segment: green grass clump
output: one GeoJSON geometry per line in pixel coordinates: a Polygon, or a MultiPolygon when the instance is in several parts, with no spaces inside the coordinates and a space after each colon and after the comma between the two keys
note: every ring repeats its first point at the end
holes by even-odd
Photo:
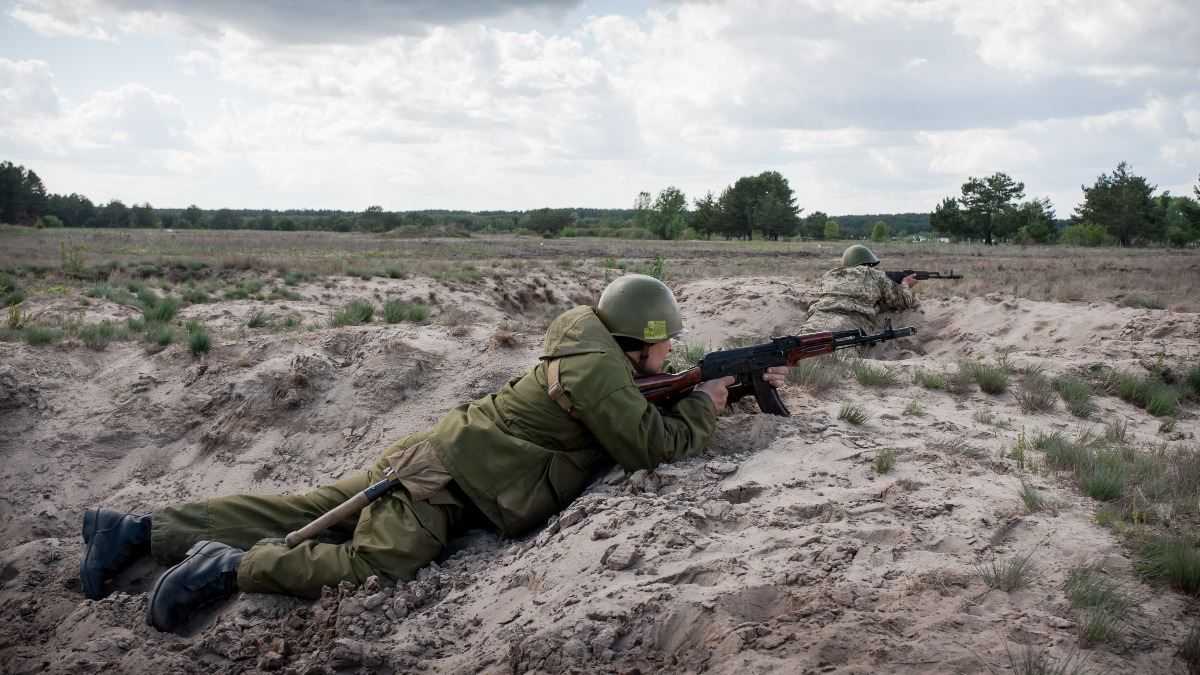
{"type": "Polygon", "coordinates": [[[336,311],[330,320],[330,327],[340,327],[350,325],[357,325],[368,323],[372,320],[374,313],[374,307],[372,303],[366,300],[359,300],[353,301],[341,310],[336,311]]]}
{"type": "Polygon", "coordinates": [[[189,352],[194,356],[198,356],[203,353],[207,353],[211,349],[212,341],[212,337],[208,330],[202,325],[194,321],[189,321],[186,327],[188,338],[187,340],[189,352]]]}
{"type": "Polygon", "coordinates": [[[260,328],[267,325],[269,323],[270,319],[269,315],[263,310],[256,310],[248,318],[246,324],[247,328],[260,328]]]}
{"type": "Polygon", "coordinates": [[[1152,415],[1159,417],[1172,416],[1177,413],[1179,406],[1179,392],[1173,387],[1158,380],[1151,380],[1147,386],[1144,408],[1152,415]]]}
{"type": "Polygon", "coordinates": [[[861,359],[857,359],[850,363],[850,369],[859,383],[864,386],[885,387],[896,386],[899,382],[899,376],[897,372],[884,366],[877,366],[867,361],[861,359]]]}
{"type": "Polygon", "coordinates": [[[1200,366],[1196,366],[1188,371],[1183,378],[1183,384],[1190,392],[1192,396],[1200,396],[1200,366]]]}
{"type": "Polygon", "coordinates": [[[975,381],[973,367],[969,364],[960,364],[958,368],[953,372],[947,372],[943,377],[944,383],[943,388],[949,393],[959,395],[964,395],[972,392],[972,385],[975,381]]]}
{"type": "Polygon", "coordinates": [[[170,324],[158,322],[144,324],[144,339],[149,351],[159,351],[174,342],[176,338],[176,331],[170,324]]]}
{"type": "MultiPolygon", "coordinates": [[[[429,314],[429,308],[425,305],[417,303],[409,303],[393,299],[386,302],[384,306],[384,318],[387,323],[392,324],[406,321],[417,323],[425,321],[429,314]]],[[[698,363],[699,357],[690,363],[698,363]]]]}
{"type": "Polygon", "coordinates": [[[874,467],[878,474],[882,474],[886,473],[892,469],[895,463],[895,453],[894,449],[888,448],[879,452],[874,459],[874,467]]]}
{"type": "Polygon", "coordinates": [[[919,417],[924,416],[926,412],[925,408],[921,404],[914,400],[909,402],[906,406],[903,412],[907,415],[919,417]]]}
{"type": "Polygon", "coordinates": [[[198,286],[193,283],[188,285],[182,292],[181,296],[184,301],[190,304],[200,304],[210,302],[211,298],[206,290],[198,286]]]}
{"type": "Polygon", "coordinates": [[[28,344],[32,346],[44,345],[53,343],[60,339],[62,335],[62,331],[56,328],[46,326],[32,325],[24,327],[21,331],[21,338],[28,344]]]}
{"type": "Polygon", "coordinates": [[[1200,626],[1193,626],[1188,635],[1179,649],[1176,654],[1180,658],[1187,664],[1190,673],[1195,673],[1200,672],[1200,626]]]}
{"type": "Polygon", "coordinates": [[[81,325],[76,331],[76,335],[87,347],[98,350],[104,349],[113,339],[116,334],[116,329],[114,325],[111,321],[105,320],[97,324],[89,324],[81,325]]]}
{"type": "Polygon", "coordinates": [[[1053,386],[1062,398],[1067,408],[1073,415],[1084,419],[1088,418],[1096,412],[1098,406],[1092,401],[1093,391],[1087,381],[1078,377],[1067,375],[1057,377],[1053,381],[1053,386]]]}
{"type": "Polygon", "coordinates": [[[1046,464],[1051,468],[1074,471],[1078,471],[1091,465],[1092,459],[1092,451],[1082,444],[1068,440],[1064,435],[1059,432],[1044,434],[1040,432],[1035,436],[1033,443],[1034,447],[1044,452],[1046,464]]]}
{"type": "Polygon", "coordinates": [[[1007,391],[1009,384],[1009,374],[1004,368],[997,366],[991,366],[977,363],[973,368],[973,376],[981,391],[993,395],[998,395],[1007,391]]]}
{"type": "Polygon", "coordinates": [[[120,305],[135,306],[139,304],[138,298],[124,288],[103,284],[95,287],[91,289],[84,294],[88,298],[105,299],[120,305]]]}
{"type": "Polygon", "coordinates": [[[298,316],[288,314],[281,322],[281,327],[285,329],[292,329],[298,327],[301,322],[298,316]]]}
{"type": "Polygon", "coordinates": [[[1028,512],[1032,513],[1040,511],[1044,509],[1046,505],[1045,499],[1037,489],[1033,485],[1023,478],[1020,480],[1020,496],[1028,512]]]}
{"type": "Polygon", "coordinates": [[[802,360],[796,366],[789,368],[787,379],[788,383],[798,384],[816,394],[822,394],[840,385],[847,373],[847,368],[842,360],[834,356],[826,355],[802,360]]]}
{"type": "Polygon", "coordinates": [[[839,411],[837,418],[848,422],[855,425],[861,425],[871,418],[872,415],[862,408],[855,405],[848,404],[842,406],[839,411]]]}
{"type": "Polygon", "coordinates": [[[1052,381],[1040,372],[1032,370],[1026,370],[1022,375],[1021,390],[1014,395],[1024,413],[1032,413],[1050,410],[1054,408],[1055,393],[1052,381]]]}
{"type": "Polygon", "coordinates": [[[283,278],[283,283],[289,286],[295,286],[302,282],[306,282],[310,279],[310,275],[303,272],[290,271],[285,274],[283,278]]]}
{"type": "Polygon", "coordinates": [[[994,557],[986,564],[980,564],[977,568],[983,581],[989,588],[1002,590],[1008,592],[1018,587],[1024,581],[1025,575],[1030,571],[1029,561],[1036,549],[1023,556],[1014,556],[1002,561],[994,557]]]}
{"type": "Polygon", "coordinates": [[[1127,307],[1135,308],[1152,309],[1161,310],[1166,308],[1166,304],[1162,300],[1155,298],[1135,297],[1125,298],[1124,303],[1127,307]]]}
{"type": "Polygon", "coordinates": [[[153,305],[143,308],[143,316],[147,322],[169,322],[177,313],[181,306],[179,300],[171,296],[167,296],[157,300],[153,305]]]}
{"type": "Polygon", "coordinates": [[[1192,540],[1184,537],[1155,538],[1142,545],[1137,552],[1133,568],[1145,578],[1149,580],[1169,583],[1172,587],[1194,596],[1200,594],[1200,557],[1192,540]]]}
{"type": "Polygon", "coordinates": [[[7,273],[0,273],[0,307],[6,307],[18,304],[24,300],[24,293],[20,289],[17,281],[15,277],[7,273]]]}
{"type": "Polygon", "coordinates": [[[1129,471],[1127,465],[1118,457],[1111,453],[1101,453],[1085,466],[1078,469],[1077,479],[1080,487],[1084,493],[1099,501],[1111,501],[1120,497],[1129,479],[1129,471]]]}
{"type": "Polygon", "coordinates": [[[945,379],[941,374],[935,373],[921,369],[917,369],[913,374],[913,383],[928,389],[945,389],[945,379]]]}

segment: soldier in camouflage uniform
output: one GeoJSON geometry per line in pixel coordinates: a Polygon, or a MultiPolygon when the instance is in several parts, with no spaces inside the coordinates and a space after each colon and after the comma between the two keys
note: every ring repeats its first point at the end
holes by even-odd
{"type": "MultiPolygon", "coordinates": [[[[540,361],[530,373],[505,383],[500,392],[455,408],[431,429],[391,444],[369,471],[302,495],[237,495],[169,506],[141,516],[97,507],[84,512],[83,533],[87,546],[80,564],[81,581],[87,598],[104,597],[103,582],[146,552],[162,564],[178,563],[159,578],[150,594],[146,621],[163,632],[181,626],[198,607],[243,590],[317,598],[322,588],[348,581],[359,585],[372,575],[391,581],[410,580],[469,524],[488,523],[508,536],[517,536],[542,524],[582,492],[596,468],[616,462],[628,471],[653,469],[661,463],[693,457],[702,451],[726,402],[731,377],[705,382],[666,410],[648,403],[635,386],[633,378],[662,372],[673,338],[685,332],[674,296],[661,281],[641,275],[625,275],[607,286],[596,307],[577,307],[557,317],[548,328],[540,361]],[[402,485],[331,530],[330,542],[309,540],[289,549],[279,539],[382,479],[389,466],[402,485]]],[[[763,378],[775,387],[783,385],[787,368],[771,368],[763,378]]]]}
{"type": "Polygon", "coordinates": [[[820,280],[819,299],[810,306],[807,318],[801,329],[801,333],[858,329],[868,334],[878,331],[877,319],[881,311],[901,311],[914,308],[917,302],[911,288],[918,282],[914,276],[905,277],[900,285],[895,283],[882,271],[875,268],[879,261],[870,249],[862,245],[853,245],[846,249],[842,257],[842,266],[825,273],[820,280]]]}

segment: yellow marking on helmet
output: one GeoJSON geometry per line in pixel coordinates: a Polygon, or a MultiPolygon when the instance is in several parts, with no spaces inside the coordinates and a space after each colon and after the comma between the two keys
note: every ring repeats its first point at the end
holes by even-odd
{"type": "Polygon", "coordinates": [[[667,328],[667,322],[660,320],[652,320],[647,322],[643,332],[643,340],[663,340],[668,337],[667,328]]]}

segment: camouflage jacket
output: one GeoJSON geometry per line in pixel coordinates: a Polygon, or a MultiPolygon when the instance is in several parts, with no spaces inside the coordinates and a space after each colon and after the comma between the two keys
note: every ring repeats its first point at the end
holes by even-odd
{"type": "Polygon", "coordinates": [[[906,286],[891,281],[882,270],[864,266],[857,266],[848,268],[837,268],[824,274],[819,283],[819,299],[809,307],[809,319],[820,312],[844,315],[851,319],[853,324],[860,327],[877,329],[876,318],[881,311],[901,311],[915,307],[917,302],[912,290],[906,286]]]}
{"type": "Polygon", "coordinates": [[[627,470],[652,469],[663,462],[691,457],[702,451],[716,424],[713,404],[704,394],[693,394],[664,411],[646,401],[634,384],[634,377],[640,375],[590,307],[577,307],[559,316],[549,325],[540,362],[530,373],[507,382],[498,393],[454,408],[430,430],[399,441],[385,451],[384,458],[420,441],[427,439],[458,485],[496,526],[511,536],[544,524],[550,515],[567,506],[584,489],[594,470],[615,461],[627,470]],[[575,406],[575,417],[569,416],[547,394],[547,366],[552,359],[561,359],[559,380],[575,406]]]}

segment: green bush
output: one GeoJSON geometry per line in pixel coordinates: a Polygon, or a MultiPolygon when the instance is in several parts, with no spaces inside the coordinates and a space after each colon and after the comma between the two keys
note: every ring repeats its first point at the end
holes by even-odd
{"type": "Polygon", "coordinates": [[[58,329],[52,327],[35,325],[25,326],[21,331],[21,338],[28,344],[33,346],[49,344],[57,341],[62,336],[62,332],[58,329]]]}
{"type": "Polygon", "coordinates": [[[1155,539],[1139,547],[1133,568],[1146,579],[1157,581],[1165,581],[1175,588],[1192,595],[1200,595],[1200,560],[1194,544],[1190,539],[1181,537],[1155,539]]]}
{"type": "Polygon", "coordinates": [[[899,376],[897,372],[884,366],[877,366],[867,361],[861,359],[857,359],[850,363],[850,369],[859,383],[864,386],[885,387],[896,386],[899,382],[899,376]]]}
{"type": "Polygon", "coordinates": [[[352,302],[341,310],[336,311],[330,320],[330,327],[338,327],[368,323],[372,320],[374,313],[374,305],[368,301],[359,299],[352,302]]]}
{"type": "Polygon", "coordinates": [[[203,353],[207,353],[211,349],[212,339],[211,335],[205,327],[195,322],[189,322],[187,327],[188,333],[188,349],[193,356],[198,356],[203,353]]]}
{"type": "Polygon", "coordinates": [[[180,307],[180,301],[172,296],[166,296],[159,300],[153,305],[143,310],[143,315],[146,321],[151,322],[169,322],[176,314],[180,307]]]}
{"type": "Polygon", "coordinates": [[[981,390],[986,393],[993,395],[1002,394],[1008,389],[1009,377],[1007,372],[1001,368],[979,364],[974,369],[974,377],[981,390]]]}
{"type": "Polygon", "coordinates": [[[871,415],[861,407],[847,404],[842,406],[839,411],[837,418],[848,422],[855,425],[861,425],[870,419],[871,415]]]}
{"type": "Polygon", "coordinates": [[[428,307],[422,304],[414,303],[408,303],[398,300],[388,300],[384,306],[384,318],[387,323],[391,324],[398,323],[402,321],[409,321],[415,323],[423,322],[428,317],[429,311],[428,307]]]}
{"type": "Polygon", "coordinates": [[[1090,222],[1081,222],[1070,225],[1061,232],[1059,240],[1061,244],[1079,246],[1114,246],[1117,242],[1115,238],[1105,230],[1103,226],[1090,222]]]}
{"type": "Polygon", "coordinates": [[[1098,406],[1092,401],[1093,393],[1091,387],[1083,378],[1065,375],[1054,379],[1053,384],[1055,389],[1062,398],[1069,411],[1075,416],[1086,419],[1096,412],[1098,406]]]}
{"type": "Polygon", "coordinates": [[[76,334],[83,342],[87,346],[92,349],[101,350],[105,348],[112,340],[116,332],[114,324],[111,321],[105,320],[98,324],[86,324],[81,326],[77,329],[76,334]]]}
{"type": "Polygon", "coordinates": [[[842,361],[834,356],[827,355],[802,360],[794,367],[789,368],[787,379],[790,383],[800,384],[816,394],[822,394],[840,385],[846,374],[846,367],[842,361]]]}
{"type": "Polygon", "coordinates": [[[879,452],[874,460],[874,467],[878,474],[882,474],[886,473],[892,469],[895,463],[895,453],[894,449],[888,448],[879,452]]]}

